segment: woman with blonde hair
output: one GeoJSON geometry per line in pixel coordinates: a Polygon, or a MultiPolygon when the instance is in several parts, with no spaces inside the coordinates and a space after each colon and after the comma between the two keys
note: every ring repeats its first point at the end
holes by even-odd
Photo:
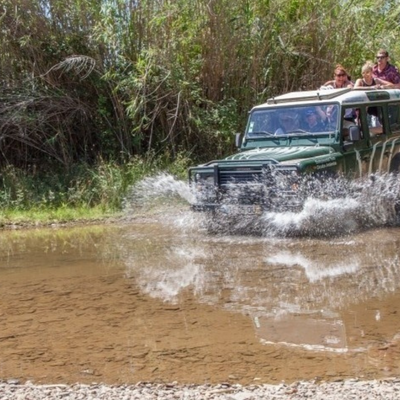
{"type": "Polygon", "coordinates": [[[363,66],[361,70],[362,78],[357,79],[354,87],[357,88],[361,87],[380,88],[392,88],[396,86],[392,83],[382,79],[373,77],[373,71],[374,65],[372,61],[367,61],[363,66]]]}
{"type": "Polygon", "coordinates": [[[330,88],[334,89],[345,88],[350,87],[350,88],[354,86],[354,83],[350,80],[350,76],[349,75],[345,69],[341,64],[337,64],[334,70],[334,79],[327,82],[322,86],[325,88],[330,88]]]}

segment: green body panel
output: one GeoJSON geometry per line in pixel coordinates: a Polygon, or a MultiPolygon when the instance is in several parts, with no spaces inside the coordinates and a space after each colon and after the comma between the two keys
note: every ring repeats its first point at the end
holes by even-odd
{"type": "Polygon", "coordinates": [[[299,159],[315,157],[332,153],[333,149],[329,147],[321,147],[323,146],[316,147],[295,146],[291,147],[284,147],[262,148],[258,148],[241,152],[228,157],[225,160],[239,161],[244,160],[256,160],[271,159],[282,162],[293,160],[299,160],[299,159]]]}

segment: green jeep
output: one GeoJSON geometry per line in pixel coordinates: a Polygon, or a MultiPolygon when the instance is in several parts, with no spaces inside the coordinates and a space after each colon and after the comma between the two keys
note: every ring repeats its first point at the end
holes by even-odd
{"type": "Polygon", "coordinates": [[[353,89],[348,88],[313,91],[293,92],[269,99],[266,103],[255,107],[250,111],[245,134],[236,134],[237,153],[224,159],[212,161],[189,169],[189,181],[197,199],[191,207],[197,211],[228,211],[233,207],[244,213],[258,213],[269,210],[300,210],[307,195],[305,188],[318,190],[317,181],[322,182],[332,178],[344,177],[349,181],[381,173],[397,172],[400,168],[400,90],[353,89]]]}

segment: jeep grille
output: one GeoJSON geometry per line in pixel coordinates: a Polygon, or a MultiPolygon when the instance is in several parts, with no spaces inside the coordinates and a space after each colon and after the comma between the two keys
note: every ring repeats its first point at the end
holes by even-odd
{"type": "Polygon", "coordinates": [[[240,183],[247,183],[257,181],[259,181],[261,176],[261,170],[256,170],[251,170],[230,170],[226,171],[222,170],[219,171],[219,181],[220,185],[226,185],[231,182],[240,183]]]}

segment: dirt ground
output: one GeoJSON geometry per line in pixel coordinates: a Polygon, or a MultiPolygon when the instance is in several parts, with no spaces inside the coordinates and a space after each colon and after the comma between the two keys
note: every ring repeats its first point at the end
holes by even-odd
{"type": "Polygon", "coordinates": [[[26,280],[11,273],[4,276],[0,284],[0,379],[11,379],[30,380],[36,383],[87,383],[100,382],[110,384],[135,383],[140,381],[194,383],[238,382],[244,384],[312,379],[339,379],[357,375],[360,365],[364,365],[363,372],[365,378],[376,376],[380,366],[370,362],[372,358],[389,357],[388,348],[371,350],[367,355],[354,353],[348,356],[305,351],[274,345],[264,345],[255,337],[251,319],[243,315],[216,310],[189,298],[181,305],[166,304],[142,294],[129,279],[119,274],[105,274],[96,277],[88,276],[86,280],[79,276],[60,279],[58,275],[26,280]]]}

